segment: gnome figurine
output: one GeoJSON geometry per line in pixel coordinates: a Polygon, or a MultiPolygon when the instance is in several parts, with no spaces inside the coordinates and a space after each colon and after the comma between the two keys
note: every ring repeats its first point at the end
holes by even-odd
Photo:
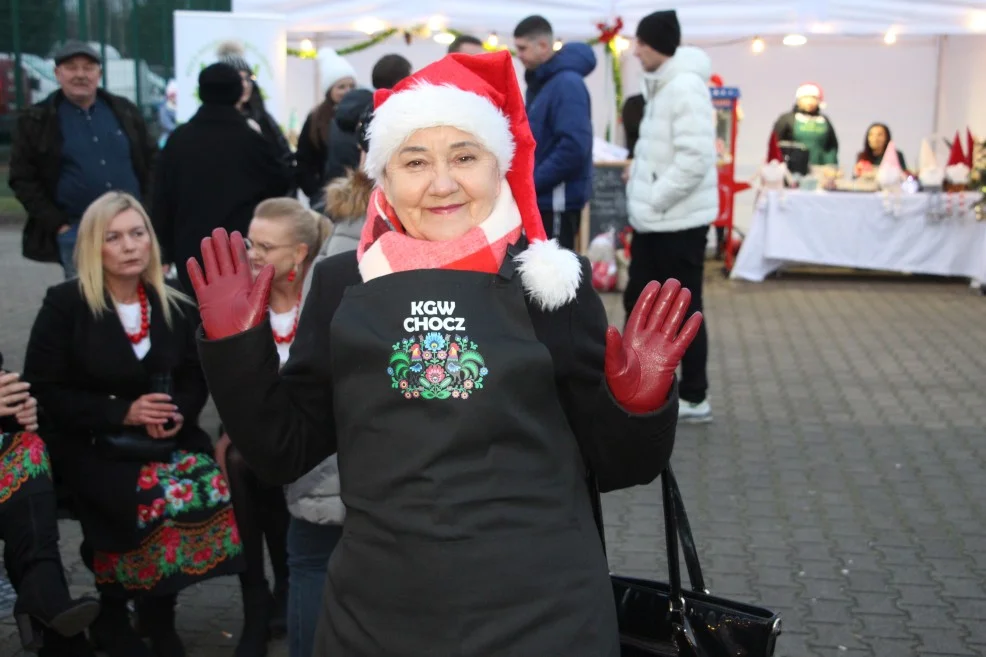
{"type": "Polygon", "coordinates": [[[900,214],[900,200],[904,175],[899,164],[899,160],[894,142],[890,141],[887,145],[883,158],[877,172],[877,181],[882,190],[884,210],[896,216],[900,214]]]}
{"type": "Polygon", "coordinates": [[[776,133],[772,133],[768,149],[767,161],[759,170],[757,176],[760,182],[757,204],[758,209],[763,209],[767,201],[767,195],[763,194],[764,191],[768,192],[775,191],[779,192],[779,201],[783,206],[785,183],[793,185],[793,178],[786,164],[783,154],[780,149],[776,133]]]}
{"type": "Polygon", "coordinates": [[[918,162],[918,178],[922,188],[928,194],[928,201],[927,216],[934,221],[941,221],[945,216],[945,210],[942,199],[942,190],[945,172],[939,165],[936,157],[928,139],[923,139],[918,162]]]}

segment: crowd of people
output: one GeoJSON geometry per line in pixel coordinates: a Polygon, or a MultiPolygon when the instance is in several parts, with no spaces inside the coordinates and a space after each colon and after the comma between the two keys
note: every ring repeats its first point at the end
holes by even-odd
{"type": "Polygon", "coordinates": [[[585,260],[572,253],[580,212],[591,194],[592,132],[587,76],[597,64],[590,47],[572,42],[555,51],[552,25],[540,15],[523,19],[513,34],[528,86],[522,94],[509,52],[486,53],[480,40],[464,35],[450,46],[450,55],[415,72],[400,54],[379,59],[367,90],[348,61],[328,49],[318,55],[323,98],[307,117],[294,152],[267,111],[241,47],[225,43],[199,77],[200,107],[188,122],[174,127],[159,152],[136,106],[98,87],[102,61],[88,45],[71,41],[54,57],[60,90],[20,115],[9,182],[27,212],[23,255],[62,266],[66,281],[49,289],[28,340],[24,372],[0,377],[3,463],[30,485],[0,499],[0,520],[25,645],[45,656],[176,657],[186,654],[174,622],[177,596],[194,583],[221,576],[239,576],[244,622],[235,657],[266,656],[270,638],[287,634],[291,657],[416,654],[619,654],[616,621],[594,494],[650,482],[668,465],[678,420],[709,421],[701,266],[705,232],[716,215],[714,130],[705,53],[682,45],[676,13],[662,10],[640,21],[635,52],[645,67],[646,103],[628,185],[634,263],[623,332],[609,325],[585,260]],[[82,561],[92,571],[99,599],[70,599],[57,553],[55,481],[83,530],[82,561]],[[198,418],[210,394],[222,418],[215,442],[198,418]]]}

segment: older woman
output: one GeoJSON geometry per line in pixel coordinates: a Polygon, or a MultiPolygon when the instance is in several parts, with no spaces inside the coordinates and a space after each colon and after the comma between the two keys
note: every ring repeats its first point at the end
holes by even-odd
{"type": "Polygon", "coordinates": [[[63,480],[75,496],[85,538],[84,556],[95,575],[103,609],[89,630],[94,643],[112,657],[179,657],[186,654],[175,629],[175,600],[180,590],[206,579],[240,570],[242,550],[225,480],[212,458],[210,438],[197,424],[208,394],[193,340],[198,318],[194,305],[164,282],[158,244],[143,207],[130,195],[111,191],[93,202],[82,218],[75,255],[80,278],[49,288],[30,335],[24,374],[51,424],[43,428],[63,480]],[[140,624],[152,641],[149,650],[130,624],[126,600],[136,598],[140,624]]]}
{"type": "Polygon", "coordinates": [[[194,259],[187,264],[199,298],[205,337],[199,347],[218,408],[236,445],[255,469],[272,481],[290,481],[337,450],[342,498],[347,510],[342,539],[331,557],[315,657],[550,655],[618,656],[619,644],[611,585],[585,477],[589,468],[605,491],[650,482],[665,468],[672,450],[677,411],[673,372],[702,318],[697,314],[681,327],[690,297],[675,281],[649,285],[620,337],[591,286],[588,263],[544,238],[533,183],[533,142],[509,52],[472,56],[452,54],[387,91],[377,91],[365,167],[376,183],[358,251],[327,259],[317,267],[289,361],[280,373],[265,308],[271,269],[253,280],[241,236],[217,230],[202,246],[205,274],[194,259]]]}
{"type": "Polygon", "coordinates": [[[30,384],[21,380],[19,374],[2,370],[3,357],[0,353],[0,538],[4,543],[4,566],[18,595],[14,612],[23,647],[31,652],[43,645],[42,657],[85,657],[93,654],[81,632],[94,620],[99,610],[98,602],[90,598],[72,599],[68,590],[59,553],[56,502],[48,454],[44,442],[37,434],[38,426],[37,400],[30,393],[30,384]]]}
{"type": "MultiPolygon", "coordinates": [[[[308,611],[297,608],[296,579],[303,573],[290,571],[291,600],[295,608],[289,611],[288,510],[283,487],[263,482],[241,456],[226,434],[216,446],[217,457],[227,473],[246,561],[246,569],[240,576],[244,615],[243,629],[234,657],[262,657],[267,654],[267,643],[271,635],[282,635],[287,631],[293,644],[298,636],[298,617],[308,611]],[[264,545],[266,541],[274,576],[273,596],[266,579],[264,545]]],[[[273,266],[275,273],[269,301],[270,321],[280,363],[286,362],[295,336],[303,301],[302,289],[310,267],[331,229],[330,221],[291,198],[273,198],[258,204],[249,228],[248,249],[252,269],[258,275],[265,265],[273,266]]],[[[320,600],[309,597],[304,606],[318,608],[320,600]]],[[[326,558],[321,565],[324,572],[326,558]]]]}

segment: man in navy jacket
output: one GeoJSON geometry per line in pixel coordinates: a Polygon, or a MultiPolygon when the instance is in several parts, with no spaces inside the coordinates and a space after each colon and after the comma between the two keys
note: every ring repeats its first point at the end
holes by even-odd
{"type": "Polygon", "coordinates": [[[574,248],[582,210],[591,197],[592,185],[592,153],[593,135],[589,92],[583,79],[593,71],[596,65],[596,57],[589,45],[571,42],[555,52],[553,31],[549,22],[541,16],[530,16],[519,23],[514,32],[516,52],[526,69],[525,79],[527,84],[526,103],[529,121],[537,145],[535,155],[535,184],[538,195],[538,204],[548,237],[554,237],[566,248],[574,248]]]}

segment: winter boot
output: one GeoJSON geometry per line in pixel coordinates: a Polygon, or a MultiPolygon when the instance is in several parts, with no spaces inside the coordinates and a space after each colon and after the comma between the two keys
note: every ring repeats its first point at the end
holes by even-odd
{"type": "Polygon", "coordinates": [[[56,520],[56,499],[54,493],[41,493],[27,496],[23,499],[7,502],[0,516],[0,532],[5,542],[4,558],[11,580],[18,595],[14,608],[14,614],[23,646],[27,650],[36,651],[43,642],[42,628],[49,628],[66,637],[71,637],[85,630],[99,613],[99,603],[93,598],[72,599],[65,578],[58,547],[58,534],[56,520]]]}

